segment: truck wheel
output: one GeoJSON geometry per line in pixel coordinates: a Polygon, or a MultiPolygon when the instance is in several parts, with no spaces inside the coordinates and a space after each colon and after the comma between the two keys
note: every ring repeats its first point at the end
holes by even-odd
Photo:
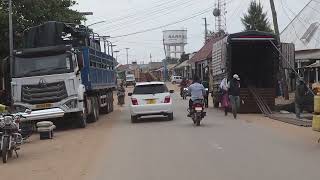
{"type": "Polygon", "coordinates": [[[113,112],[114,108],[113,103],[114,105],[113,101],[114,103],[113,95],[112,91],[110,94],[110,101],[109,108],[109,112],[113,112]]]}
{"type": "Polygon", "coordinates": [[[92,113],[91,113],[89,118],[90,122],[96,122],[98,120],[99,116],[99,108],[100,110],[99,105],[97,101],[97,98],[93,98],[92,101],[92,106],[93,110],[92,108],[92,113]]]}
{"type": "Polygon", "coordinates": [[[1,155],[2,153],[2,157],[3,163],[7,163],[8,158],[9,154],[8,155],[9,140],[9,136],[8,138],[7,136],[3,138],[2,150],[1,155]]]}
{"type": "Polygon", "coordinates": [[[77,112],[75,117],[76,117],[77,126],[80,128],[85,128],[87,124],[87,118],[86,113],[81,112],[77,112]]]}

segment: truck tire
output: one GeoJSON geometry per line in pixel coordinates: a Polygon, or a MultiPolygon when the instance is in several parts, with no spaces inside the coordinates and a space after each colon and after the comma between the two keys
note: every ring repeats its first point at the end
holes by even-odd
{"type": "Polygon", "coordinates": [[[8,158],[9,154],[8,152],[9,142],[9,137],[7,136],[3,138],[3,142],[1,151],[2,159],[3,163],[7,163],[8,158]]]}
{"type": "Polygon", "coordinates": [[[89,117],[89,121],[92,122],[96,122],[99,118],[99,108],[100,110],[99,104],[96,97],[92,98],[92,112],[89,117]]]}
{"type": "Polygon", "coordinates": [[[80,128],[85,128],[87,124],[87,118],[86,113],[81,112],[77,112],[75,117],[76,117],[77,126],[80,128]]]}
{"type": "Polygon", "coordinates": [[[113,93],[111,90],[110,95],[109,108],[109,112],[113,112],[114,108],[114,107],[113,103],[114,105],[113,93]]]}

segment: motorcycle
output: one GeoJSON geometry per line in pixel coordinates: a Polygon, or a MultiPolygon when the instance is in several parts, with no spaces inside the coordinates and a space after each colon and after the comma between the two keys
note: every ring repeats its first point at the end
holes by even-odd
{"type": "Polygon", "coordinates": [[[0,147],[3,164],[4,163],[8,162],[8,158],[11,158],[14,151],[16,155],[17,158],[18,156],[17,150],[19,150],[22,143],[23,143],[23,139],[21,134],[20,133],[20,129],[19,127],[20,119],[24,117],[22,115],[2,114],[0,116],[0,140],[1,138],[0,147]]]}
{"type": "Polygon", "coordinates": [[[196,126],[200,126],[200,123],[205,116],[206,116],[206,112],[204,110],[204,103],[202,99],[197,100],[193,101],[192,108],[192,109],[188,111],[191,111],[191,117],[193,121],[196,126]]]}
{"type": "Polygon", "coordinates": [[[183,88],[182,93],[182,97],[184,100],[188,97],[186,96],[189,96],[188,88],[183,88]]]}

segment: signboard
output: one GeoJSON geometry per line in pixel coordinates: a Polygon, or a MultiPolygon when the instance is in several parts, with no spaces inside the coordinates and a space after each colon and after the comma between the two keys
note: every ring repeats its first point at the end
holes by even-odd
{"type": "Polygon", "coordinates": [[[166,30],[168,31],[163,31],[163,36],[165,46],[166,45],[172,45],[187,44],[187,30],[166,30]]]}

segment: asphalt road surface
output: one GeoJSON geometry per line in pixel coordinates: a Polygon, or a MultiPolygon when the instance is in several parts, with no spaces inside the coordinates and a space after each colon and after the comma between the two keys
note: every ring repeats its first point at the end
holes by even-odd
{"type": "Polygon", "coordinates": [[[260,115],[239,115],[239,120],[234,120],[231,115],[225,117],[223,112],[209,108],[207,116],[200,127],[195,127],[190,119],[186,115],[187,101],[178,97],[178,91],[174,96],[174,121],[168,121],[162,118],[149,118],[135,124],[131,123],[128,107],[116,107],[113,113],[101,116],[98,122],[89,124],[86,129],[69,129],[56,131],[54,140],[40,141],[37,134],[32,136],[19,152],[19,158],[10,159],[7,164],[0,163],[0,179],[49,180],[199,180],[302,180],[311,180],[320,179],[320,145],[316,142],[320,136],[320,133],[314,132],[310,128],[298,127],[271,120],[260,115]]]}
{"type": "Polygon", "coordinates": [[[309,132],[310,128],[297,127],[269,120],[256,115],[240,115],[238,120],[234,120],[231,116],[225,117],[223,112],[212,109],[208,109],[208,115],[204,120],[201,127],[195,127],[192,122],[186,115],[187,101],[175,95],[174,100],[174,120],[170,121],[160,118],[148,118],[139,123],[131,124],[129,111],[127,107],[123,107],[112,127],[104,155],[101,157],[94,174],[88,179],[133,180],[194,180],[198,179],[205,180],[283,180],[320,179],[320,145],[315,142],[318,134],[309,132]]]}

